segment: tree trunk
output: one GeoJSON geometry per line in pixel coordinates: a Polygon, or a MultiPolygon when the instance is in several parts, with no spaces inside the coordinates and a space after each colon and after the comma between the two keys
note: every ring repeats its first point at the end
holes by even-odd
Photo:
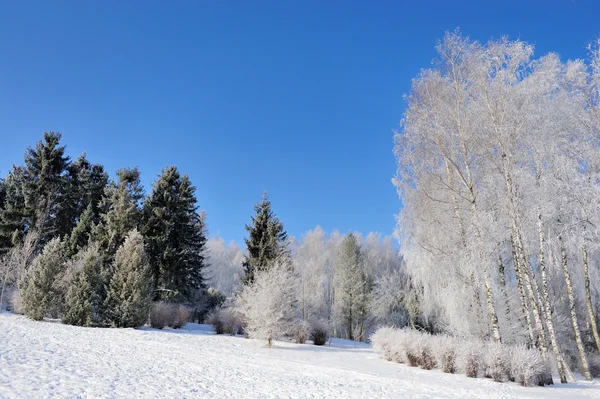
{"type": "Polygon", "coordinates": [[[600,352],[600,337],[597,326],[593,306],[591,294],[589,273],[588,256],[588,252],[586,242],[586,227],[587,221],[583,221],[583,238],[584,242],[583,247],[583,257],[584,275],[584,279],[586,302],[587,311],[590,324],[592,330],[596,345],[600,352]]]}
{"type": "Polygon", "coordinates": [[[575,302],[572,283],[570,278],[570,274],[568,268],[566,250],[562,239],[562,235],[558,235],[561,251],[561,261],[565,277],[566,284],[572,325],[575,335],[576,342],[580,357],[582,369],[582,373],[586,379],[586,380],[591,381],[592,377],[590,373],[583,343],[575,309],[575,302]]]}
{"type": "Polygon", "coordinates": [[[537,301],[532,285],[531,278],[529,272],[529,264],[526,259],[524,252],[520,234],[516,229],[516,221],[513,220],[513,227],[516,231],[517,247],[517,251],[519,255],[520,269],[527,292],[533,315],[536,328],[538,335],[537,345],[544,355],[547,351],[547,345],[544,327],[541,319],[537,301]]]}
{"type": "Polygon", "coordinates": [[[535,337],[531,320],[531,316],[524,292],[521,272],[520,270],[518,257],[513,239],[512,249],[513,261],[515,271],[515,275],[520,302],[522,311],[525,316],[528,331],[529,341],[529,346],[533,347],[535,343],[535,337]]]}
{"type": "Polygon", "coordinates": [[[556,335],[552,318],[552,311],[549,298],[547,279],[544,246],[545,240],[542,228],[542,218],[541,214],[538,214],[538,228],[540,248],[539,251],[539,264],[542,281],[542,287],[543,301],[545,312],[546,325],[549,333],[551,346],[557,363],[557,368],[561,383],[567,383],[567,375],[571,380],[575,380],[567,365],[561,353],[557,342],[556,335]]]}

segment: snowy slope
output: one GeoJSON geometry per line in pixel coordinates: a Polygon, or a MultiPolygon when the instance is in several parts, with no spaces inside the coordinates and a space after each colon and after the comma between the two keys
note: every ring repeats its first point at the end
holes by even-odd
{"type": "Polygon", "coordinates": [[[262,398],[422,398],[551,398],[600,397],[600,380],[590,383],[582,382],[545,388],[524,388],[512,383],[500,384],[484,379],[469,379],[463,376],[444,374],[438,371],[425,371],[380,360],[368,345],[336,339],[329,348],[276,342],[273,349],[266,348],[263,342],[236,337],[214,335],[208,326],[190,324],[180,331],[144,329],[97,329],[73,327],[51,322],[34,322],[20,316],[0,313],[0,398],[88,397],[161,398],[167,397],[262,398]]]}

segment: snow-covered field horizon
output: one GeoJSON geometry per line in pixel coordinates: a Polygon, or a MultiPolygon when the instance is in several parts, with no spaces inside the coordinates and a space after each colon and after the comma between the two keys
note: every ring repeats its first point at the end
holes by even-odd
{"type": "Polygon", "coordinates": [[[319,347],[275,341],[273,349],[268,349],[263,341],[214,334],[210,326],[189,324],[180,330],[130,329],[107,329],[75,327],[49,321],[33,322],[22,316],[0,313],[0,398],[78,397],[82,398],[143,397],[148,398],[161,397],[338,398],[512,398],[553,398],[600,397],[600,383],[581,381],[564,385],[559,384],[549,387],[525,388],[513,383],[497,383],[487,379],[471,379],[461,375],[444,374],[438,370],[428,371],[384,361],[368,345],[339,339],[333,340],[330,346],[319,347]]]}

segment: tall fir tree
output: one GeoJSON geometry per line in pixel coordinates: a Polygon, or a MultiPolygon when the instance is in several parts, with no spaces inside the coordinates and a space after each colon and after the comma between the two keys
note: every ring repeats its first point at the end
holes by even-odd
{"type": "Polygon", "coordinates": [[[136,230],[132,230],[127,236],[124,243],[118,250],[115,257],[114,275],[111,280],[108,295],[105,306],[108,319],[112,327],[136,327],[144,325],[147,319],[151,297],[150,284],[150,266],[144,246],[143,236],[136,230]]]}
{"type": "Polygon", "coordinates": [[[255,215],[251,217],[252,221],[251,225],[245,226],[249,236],[245,241],[248,253],[243,264],[244,271],[243,284],[250,284],[254,282],[254,276],[257,271],[264,271],[270,269],[273,265],[275,261],[286,261],[289,257],[289,252],[287,248],[287,234],[282,223],[273,212],[266,193],[264,193],[260,202],[254,205],[255,215]]]}
{"type": "Polygon", "coordinates": [[[140,202],[144,195],[140,179],[140,173],[137,167],[132,169],[128,168],[124,168],[117,171],[117,180],[110,183],[106,188],[103,196],[99,204],[100,212],[100,222],[94,227],[93,237],[99,243],[103,256],[105,262],[110,263],[114,260],[114,256],[117,250],[123,243],[128,232],[139,227],[141,216],[140,202]]]}
{"type": "Polygon", "coordinates": [[[89,243],[93,225],[93,205],[90,203],[84,211],[79,217],[76,226],[74,227],[65,243],[65,255],[69,258],[74,256],[89,243]]]}
{"type": "Polygon", "coordinates": [[[84,153],[69,165],[68,171],[69,175],[69,183],[67,193],[69,204],[68,217],[74,221],[78,221],[79,217],[85,212],[88,207],[91,207],[91,215],[94,223],[99,223],[100,203],[108,182],[108,175],[101,164],[91,164],[84,153]]]}
{"type": "Polygon", "coordinates": [[[63,323],[68,324],[82,326],[92,326],[97,325],[102,321],[101,316],[103,306],[101,294],[102,287],[101,270],[101,257],[98,248],[94,245],[84,248],[76,255],[75,259],[77,271],[68,287],[65,299],[64,314],[62,318],[63,323]]]}
{"type": "Polygon", "coordinates": [[[23,307],[27,316],[35,320],[42,320],[45,315],[50,313],[56,318],[62,304],[63,296],[60,281],[61,277],[64,272],[65,260],[63,254],[62,244],[58,238],[54,238],[44,247],[40,255],[36,257],[31,266],[29,273],[24,280],[20,283],[22,295],[23,307]]]}
{"type": "Polygon", "coordinates": [[[151,194],[144,203],[143,234],[147,241],[147,245],[153,277],[154,299],[169,299],[184,302],[190,302],[199,289],[204,287],[202,272],[205,265],[204,249],[206,241],[203,219],[198,212],[197,201],[195,195],[196,188],[192,184],[187,175],[181,176],[175,165],[164,169],[154,186],[151,194]]]}
{"type": "Polygon", "coordinates": [[[66,216],[69,207],[66,192],[69,185],[68,169],[70,164],[69,157],[65,156],[65,147],[60,145],[61,134],[53,132],[44,133],[43,140],[39,141],[34,148],[29,147],[25,153],[25,166],[14,166],[5,181],[6,194],[4,205],[0,211],[0,236],[10,239],[13,245],[18,244],[29,230],[36,229],[39,235],[39,249],[53,238],[67,235],[73,226],[72,221],[66,216]]]}
{"type": "MultiPolygon", "coordinates": [[[[0,224],[0,256],[6,253],[12,247],[11,242],[11,237],[2,234],[1,231],[2,227],[0,224]]],[[[4,179],[0,179],[0,212],[5,209],[6,197],[6,187],[4,181],[4,179]]]]}

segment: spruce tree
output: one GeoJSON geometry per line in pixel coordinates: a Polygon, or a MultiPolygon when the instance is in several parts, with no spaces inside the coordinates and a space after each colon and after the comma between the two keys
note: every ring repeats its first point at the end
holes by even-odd
{"type": "Polygon", "coordinates": [[[255,215],[251,217],[253,224],[245,226],[249,236],[245,241],[248,253],[243,264],[244,274],[243,280],[244,284],[251,284],[254,280],[254,276],[257,271],[265,271],[270,269],[277,260],[284,261],[289,257],[289,253],[286,242],[287,234],[281,221],[276,217],[271,208],[271,203],[268,199],[266,193],[264,193],[261,201],[254,206],[255,215]]]}
{"type": "Polygon", "coordinates": [[[69,185],[67,171],[70,164],[69,157],[65,156],[65,147],[60,145],[60,133],[49,132],[44,134],[44,138],[36,144],[35,148],[28,148],[26,153],[24,166],[14,166],[5,181],[6,196],[3,206],[0,210],[0,234],[5,240],[10,239],[13,245],[18,244],[29,230],[36,229],[39,234],[39,244],[40,248],[53,238],[68,234],[73,226],[71,220],[65,216],[69,207],[66,192],[69,185]]]}
{"type": "Polygon", "coordinates": [[[75,261],[77,264],[77,271],[69,287],[66,295],[64,313],[62,321],[67,324],[82,326],[90,326],[97,325],[101,322],[102,302],[101,291],[102,287],[101,270],[101,257],[97,247],[93,245],[85,248],[77,254],[75,261]]]}
{"type": "Polygon", "coordinates": [[[71,232],[70,236],[65,244],[65,255],[70,258],[77,254],[78,252],[88,244],[93,224],[93,205],[90,203],[83,213],[79,216],[77,224],[71,232]]]}
{"type": "Polygon", "coordinates": [[[60,280],[64,271],[65,260],[63,254],[62,244],[58,238],[54,238],[44,247],[41,253],[32,263],[30,271],[25,280],[21,282],[23,306],[26,315],[34,320],[42,320],[47,313],[52,313],[53,317],[58,317],[58,312],[62,304],[62,298],[65,296],[61,289],[60,280]]]}
{"type": "Polygon", "coordinates": [[[124,168],[117,171],[117,181],[111,182],[106,188],[99,205],[100,211],[100,222],[95,226],[93,235],[95,240],[99,243],[105,262],[112,263],[115,254],[117,250],[123,243],[128,232],[139,227],[141,215],[140,202],[143,197],[143,189],[140,180],[140,173],[137,167],[132,169],[124,168]]]}
{"type": "MultiPolygon", "coordinates": [[[[2,226],[0,223],[0,256],[7,253],[10,248],[12,247],[10,237],[5,236],[1,232],[2,226]]],[[[6,196],[6,187],[4,183],[4,179],[0,179],[0,214],[4,208],[5,210],[6,196]]],[[[1,218],[0,221],[1,223],[1,218]]]]}
{"type": "Polygon", "coordinates": [[[111,280],[108,295],[105,306],[107,311],[108,318],[112,327],[137,327],[145,324],[148,315],[150,300],[150,265],[144,247],[144,241],[142,236],[137,230],[133,230],[127,236],[124,243],[118,250],[115,257],[114,274],[111,280]]]}
{"type": "MultiPolygon", "coordinates": [[[[110,183],[106,188],[99,205],[100,212],[99,221],[92,229],[91,241],[97,242],[102,258],[102,269],[101,273],[102,285],[100,294],[104,305],[108,296],[109,286],[113,277],[115,256],[118,249],[124,242],[127,235],[130,231],[138,228],[141,216],[140,201],[143,197],[143,191],[140,180],[140,171],[136,168],[124,168],[117,171],[117,180],[110,183]]],[[[102,324],[109,325],[112,320],[104,319],[102,324]]],[[[101,315],[106,316],[106,309],[101,309],[101,315]]]]}
{"type": "Polygon", "coordinates": [[[190,302],[198,290],[204,287],[202,272],[205,265],[204,250],[206,239],[203,219],[198,212],[197,201],[195,197],[195,189],[187,175],[181,176],[175,166],[171,166],[164,169],[154,186],[151,195],[146,199],[143,209],[143,234],[147,241],[149,257],[152,268],[154,297],[184,302],[190,302]]]}
{"type": "Polygon", "coordinates": [[[88,207],[91,207],[91,215],[94,223],[99,223],[100,203],[108,182],[108,176],[103,166],[99,164],[93,164],[89,162],[84,153],[69,165],[68,171],[69,179],[69,184],[67,188],[68,204],[65,219],[69,219],[74,223],[85,212],[88,207]]]}

